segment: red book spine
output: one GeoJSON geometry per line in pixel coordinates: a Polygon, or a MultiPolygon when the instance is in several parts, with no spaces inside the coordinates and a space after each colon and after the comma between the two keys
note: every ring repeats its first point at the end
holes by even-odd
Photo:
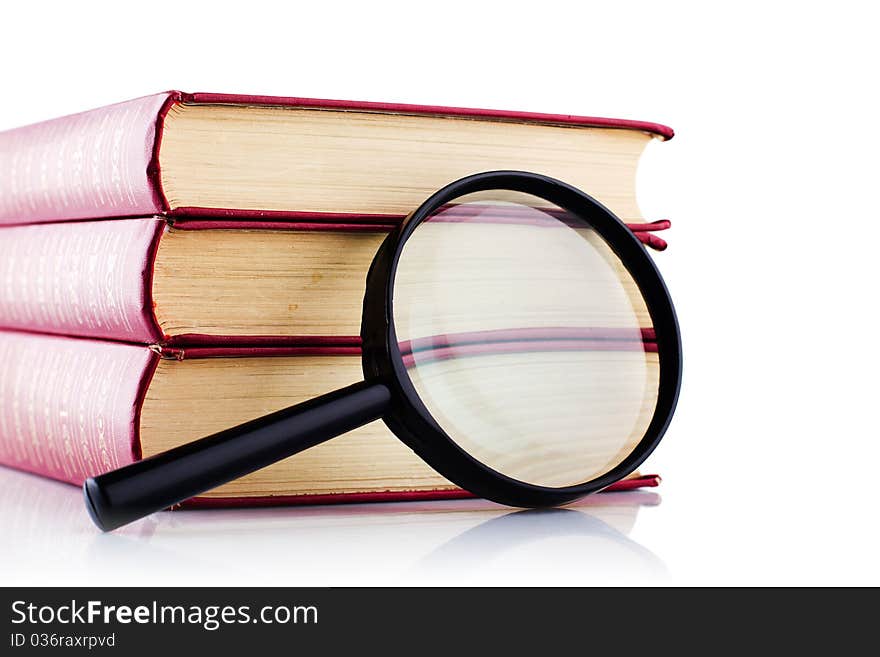
{"type": "Polygon", "coordinates": [[[138,414],[143,392],[159,356],[144,347],[115,343],[40,336],[11,332],[0,332],[0,360],[3,364],[3,374],[0,378],[0,463],[79,485],[86,477],[125,465],[139,457],[138,414]]]}

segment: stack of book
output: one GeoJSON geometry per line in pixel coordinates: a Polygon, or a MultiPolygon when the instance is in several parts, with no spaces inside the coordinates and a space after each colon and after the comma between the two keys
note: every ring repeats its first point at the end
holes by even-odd
{"type": "MultiPolygon", "coordinates": [[[[435,190],[464,175],[495,169],[536,170],[584,189],[625,220],[647,246],[661,250],[666,244],[655,233],[669,222],[645,222],[634,200],[638,157],[651,138],[671,139],[672,130],[653,123],[555,115],[303,99],[168,92],[0,133],[0,463],[77,484],[83,479],[360,380],[359,329],[365,275],[376,249],[389,230],[435,190]]],[[[376,422],[205,494],[197,502],[217,505],[454,497],[465,494],[427,467],[380,422],[376,422]]],[[[655,476],[636,477],[616,488],[656,484],[655,476]]]]}

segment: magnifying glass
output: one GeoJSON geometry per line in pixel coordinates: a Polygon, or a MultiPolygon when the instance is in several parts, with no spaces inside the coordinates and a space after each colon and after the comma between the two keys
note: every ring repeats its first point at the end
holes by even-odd
{"type": "Polygon", "coordinates": [[[678,396],[682,366],[679,328],[667,287],[640,242],[620,220],[590,196],[558,180],[528,172],[500,171],[473,175],[449,184],[426,200],[380,245],[367,276],[361,331],[364,381],[87,480],[83,487],[87,509],[98,528],[109,531],[379,419],[442,476],[479,496],[510,506],[535,507],[561,505],[603,488],[632,472],[653,451],[669,424],[678,396]]]}

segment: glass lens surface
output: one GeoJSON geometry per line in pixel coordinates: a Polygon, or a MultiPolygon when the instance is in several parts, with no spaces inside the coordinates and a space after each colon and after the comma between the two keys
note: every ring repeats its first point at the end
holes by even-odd
{"type": "Polygon", "coordinates": [[[496,190],[463,196],[437,210],[414,230],[402,249],[394,282],[393,315],[399,346],[413,387],[435,421],[460,448],[497,472],[526,483],[550,488],[584,484],[620,465],[642,439],[654,413],[659,387],[659,364],[651,318],[637,284],[612,250],[586,221],[537,197],[517,192],[496,190]]]}

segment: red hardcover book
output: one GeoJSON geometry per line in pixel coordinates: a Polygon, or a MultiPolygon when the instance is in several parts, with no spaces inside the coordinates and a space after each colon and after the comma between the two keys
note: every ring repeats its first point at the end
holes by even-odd
{"type": "MultiPolygon", "coordinates": [[[[365,277],[375,251],[386,233],[383,227],[374,225],[283,222],[207,221],[179,221],[172,227],[161,217],[105,221],[88,221],[4,227],[0,241],[0,327],[151,344],[274,344],[305,343],[357,344],[365,277]]],[[[635,224],[636,235],[649,235],[666,224],[635,224]]]]}
{"type": "Polygon", "coordinates": [[[528,169],[554,176],[588,191],[628,222],[642,222],[635,199],[635,170],[640,153],[652,138],[670,139],[673,130],[655,123],[591,117],[379,103],[197,93],[167,92],[0,133],[0,223],[15,224],[106,217],[154,215],[310,221],[390,223],[398,220],[436,189],[464,175],[492,169],[528,169]]]}
{"type": "MultiPolygon", "coordinates": [[[[86,478],[360,379],[360,360],[358,347],[217,348],[165,349],[111,342],[0,331],[0,359],[4,370],[0,382],[0,463],[78,485],[86,478]],[[240,395],[245,385],[249,394],[240,395]]],[[[345,502],[464,497],[468,495],[429,469],[379,422],[374,423],[221,487],[190,503],[213,506],[345,502]]],[[[607,490],[618,490],[657,485],[659,478],[649,474],[620,481],[607,490]]]]}

